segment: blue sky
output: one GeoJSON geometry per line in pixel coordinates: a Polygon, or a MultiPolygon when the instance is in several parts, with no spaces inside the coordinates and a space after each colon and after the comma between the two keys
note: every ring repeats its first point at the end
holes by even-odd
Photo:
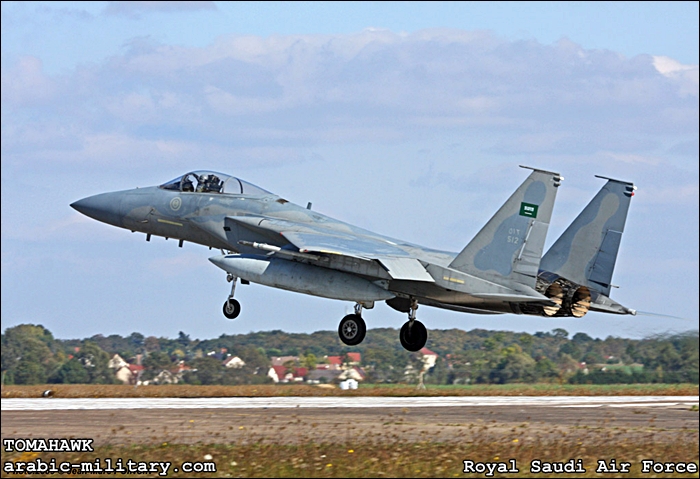
{"type": "MultiPolygon", "coordinates": [[[[592,313],[577,321],[509,315],[485,318],[423,307],[418,314],[428,328],[484,328],[536,332],[560,327],[597,336],[637,337],[698,327],[698,2],[469,3],[99,2],[2,2],[2,329],[24,322],[42,323],[61,338],[133,332],[174,338],[181,329],[196,338],[274,329],[305,332],[333,328],[352,305],[250,285],[237,290],[244,311],[236,322],[226,321],[219,311],[228,291],[222,272],[209,263],[207,248],[153,240],[89,220],[67,206],[74,200],[101,192],[162,183],[186,171],[207,168],[239,176],[304,206],[310,200],[319,211],[374,231],[436,248],[458,252],[527,175],[519,163],[559,171],[566,178],[557,199],[547,244],[551,244],[603,184],[594,174],[634,181],[640,187],[633,201],[614,276],[613,298],[631,308],[685,318],[642,316],[621,318],[592,313]]],[[[400,327],[405,317],[383,305],[365,313],[368,327],[400,327]]]]}

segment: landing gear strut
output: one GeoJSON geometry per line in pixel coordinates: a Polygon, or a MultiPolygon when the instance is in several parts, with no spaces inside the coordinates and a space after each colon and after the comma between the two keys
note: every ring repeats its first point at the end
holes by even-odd
{"type": "Polygon", "coordinates": [[[366,334],[366,325],[361,315],[363,306],[360,302],[355,305],[355,313],[347,315],[342,319],[339,325],[338,332],[340,338],[343,343],[350,346],[356,345],[362,342],[366,334]]]}
{"type": "Polygon", "coordinates": [[[409,313],[409,319],[402,327],[400,331],[400,342],[405,349],[412,352],[416,352],[423,348],[427,341],[427,330],[423,324],[420,321],[416,320],[416,311],[418,307],[418,301],[412,298],[409,313]]]}
{"type": "Polygon", "coordinates": [[[234,295],[237,279],[236,277],[229,273],[227,276],[227,281],[232,283],[231,286],[231,291],[229,296],[227,300],[223,306],[223,313],[225,317],[232,320],[237,318],[240,313],[241,309],[240,303],[234,299],[234,295]]]}

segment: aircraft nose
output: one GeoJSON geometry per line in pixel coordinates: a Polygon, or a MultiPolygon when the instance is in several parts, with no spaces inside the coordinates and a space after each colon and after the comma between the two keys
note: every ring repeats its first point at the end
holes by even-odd
{"type": "Polygon", "coordinates": [[[121,227],[123,218],[121,212],[121,203],[122,197],[121,193],[104,193],[79,200],[69,205],[79,212],[96,220],[116,226],[121,227]]]}

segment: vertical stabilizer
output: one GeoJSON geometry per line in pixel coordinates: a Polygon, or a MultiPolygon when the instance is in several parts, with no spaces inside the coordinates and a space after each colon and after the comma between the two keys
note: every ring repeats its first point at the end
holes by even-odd
{"type": "Polygon", "coordinates": [[[514,282],[535,288],[538,271],[558,186],[563,178],[557,173],[530,168],[534,170],[506,202],[453,261],[450,265],[451,268],[486,279],[499,284],[512,287],[514,282]]]}
{"type": "Polygon", "coordinates": [[[595,175],[608,181],[591,201],[552,246],[542,259],[540,267],[543,271],[551,272],[570,281],[596,290],[609,297],[613,271],[631,199],[636,188],[631,182],[617,180],[595,175]]]}

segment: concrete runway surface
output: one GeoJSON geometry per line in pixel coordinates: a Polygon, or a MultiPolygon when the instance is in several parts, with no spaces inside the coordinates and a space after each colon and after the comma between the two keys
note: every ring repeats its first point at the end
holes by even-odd
{"type": "Polygon", "coordinates": [[[280,443],[378,441],[406,442],[431,441],[457,442],[493,436],[504,437],[516,431],[523,437],[557,438],[564,434],[604,434],[621,439],[634,437],[661,440],[681,435],[689,441],[698,442],[698,412],[691,407],[698,405],[698,396],[528,397],[500,397],[306,397],[246,398],[195,398],[72,399],[68,398],[6,399],[2,401],[2,438],[61,438],[66,437],[93,438],[96,446],[108,444],[211,443],[239,443],[262,442],[280,443]]]}
{"type": "Polygon", "coordinates": [[[380,408],[449,407],[520,406],[569,407],[690,407],[698,404],[699,396],[567,396],[515,397],[504,396],[478,397],[447,397],[280,397],[248,398],[244,397],[210,398],[44,398],[4,399],[1,404],[1,411],[40,410],[76,410],[132,409],[247,408],[380,408]]]}

